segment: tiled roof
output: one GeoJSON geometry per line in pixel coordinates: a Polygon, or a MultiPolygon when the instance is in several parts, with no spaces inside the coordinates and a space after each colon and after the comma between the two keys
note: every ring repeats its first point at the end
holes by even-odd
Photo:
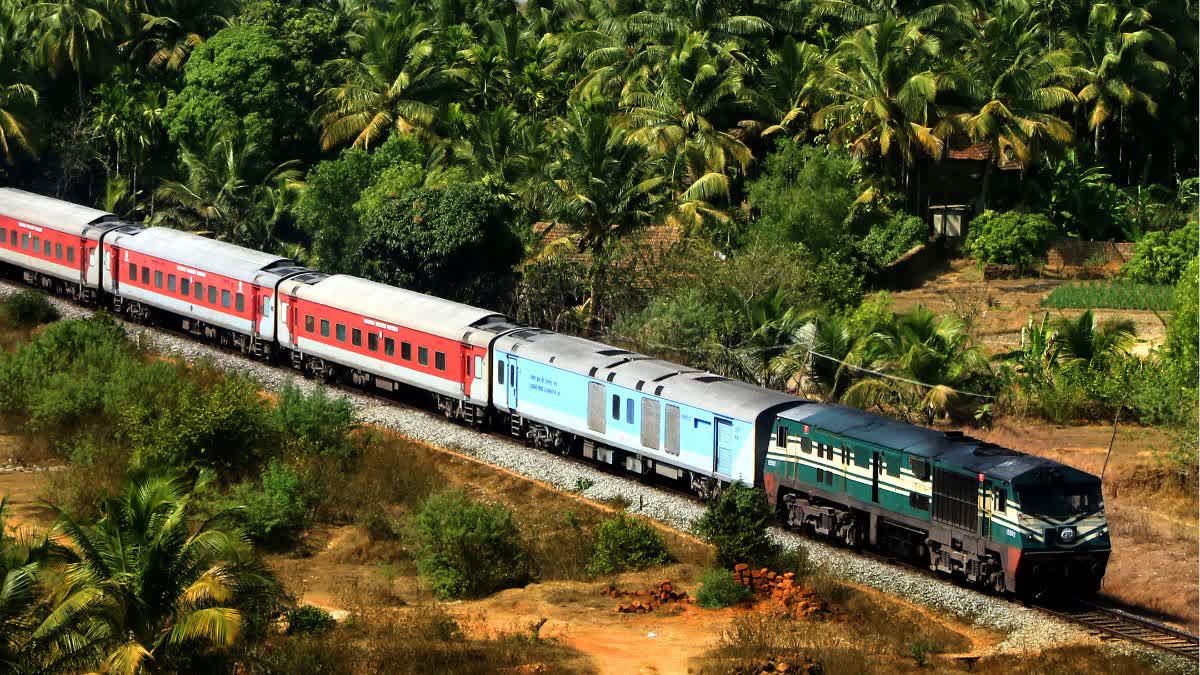
{"type": "MultiPolygon", "coordinates": [[[[947,159],[958,160],[962,160],[983,161],[988,159],[990,152],[987,144],[980,143],[957,149],[952,148],[947,151],[947,159]]],[[[1014,160],[1003,160],[998,165],[1001,170],[1017,170],[1021,168],[1021,163],[1014,160]]]]}

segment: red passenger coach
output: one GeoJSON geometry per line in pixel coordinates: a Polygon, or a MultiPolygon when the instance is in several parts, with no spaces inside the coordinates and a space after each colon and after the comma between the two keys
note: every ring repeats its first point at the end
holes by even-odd
{"type": "Polygon", "coordinates": [[[120,226],[114,214],[11,188],[0,188],[0,261],[22,268],[27,282],[64,293],[76,299],[92,299],[99,285],[99,267],[96,253],[105,234],[120,226]]]}
{"type": "Polygon", "coordinates": [[[393,391],[398,383],[414,386],[434,393],[445,415],[480,421],[488,402],[488,353],[496,325],[507,325],[505,317],[494,312],[350,276],[312,273],[285,280],[280,285],[279,345],[292,349],[294,364],[324,377],[347,376],[353,383],[393,391]]]}
{"type": "Polygon", "coordinates": [[[103,288],[114,297],[114,305],[117,310],[144,320],[150,318],[152,308],[179,316],[184,330],[239,347],[245,352],[261,355],[272,353],[271,345],[275,342],[274,297],[278,283],[288,274],[301,269],[285,258],[167,228],[131,228],[123,228],[105,240],[103,288]]]}

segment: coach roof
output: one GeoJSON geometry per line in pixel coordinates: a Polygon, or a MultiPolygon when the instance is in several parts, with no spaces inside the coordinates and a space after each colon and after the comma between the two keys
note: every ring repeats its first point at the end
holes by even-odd
{"type": "Polygon", "coordinates": [[[29,224],[47,227],[81,236],[88,225],[106,221],[114,221],[118,218],[111,213],[32,193],[13,188],[0,188],[0,214],[29,224]]]}
{"type": "Polygon", "coordinates": [[[154,227],[141,230],[126,236],[121,236],[113,243],[123,248],[249,283],[254,282],[256,275],[269,266],[279,263],[290,263],[287,259],[274,254],[266,253],[165,227],[154,227]]]}
{"type": "Polygon", "coordinates": [[[333,275],[312,285],[296,284],[292,287],[286,283],[282,288],[303,300],[350,312],[363,317],[398,325],[450,339],[461,340],[472,325],[487,319],[504,316],[496,312],[347,275],[333,275]]]}

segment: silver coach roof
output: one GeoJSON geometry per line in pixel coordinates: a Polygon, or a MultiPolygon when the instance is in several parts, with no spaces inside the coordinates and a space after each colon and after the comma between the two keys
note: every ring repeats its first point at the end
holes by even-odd
{"type": "Polygon", "coordinates": [[[333,275],[312,285],[286,282],[283,288],[301,299],[348,311],[371,319],[380,320],[451,339],[460,340],[473,324],[489,318],[505,318],[496,312],[347,275],[333,275]]]}
{"type": "Polygon", "coordinates": [[[0,213],[7,216],[29,224],[50,227],[80,236],[88,225],[101,221],[118,219],[114,214],[13,188],[0,188],[0,213]]]}
{"type": "Polygon", "coordinates": [[[586,339],[564,335],[540,329],[524,329],[499,337],[496,346],[521,356],[649,394],[753,422],[765,410],[781,405],[805,403],[804,399],[713,374],[586,339]]]}
{"type": "Polygon", "coordinates": [[[184,264],[249,283],[254,281],[257,274],[270,265],[281,262],[291,262],[287,258],[165,227],[152,227],[119,237],[114,243],[124,248],[184,264]]]}

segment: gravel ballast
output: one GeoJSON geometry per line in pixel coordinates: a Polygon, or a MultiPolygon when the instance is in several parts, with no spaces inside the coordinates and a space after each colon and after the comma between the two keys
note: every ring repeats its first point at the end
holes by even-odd
{"type": "MultiPolygon", "coordinates": [[[[438,447],[449,449],[594,500],[622,499],[629,502],[628,510],[653,518],[671,527],[688,533],[704,508],[692,498],[608,473],[549,452],[530,448],[499,435],[479,432],[448,421],[433,413],[344,390],[337,390],[354,404],[362,421],[438,447]]],[[[786,548],[803,547],[812,565],[834,576],[962,618],[982,628],[999,631],[1007,636],[990,650],[999,653],[1026,652],[1098,640],[1082,628],[1016,603],[944,582],[918,572],[885,563],[775,528],[772,535],[786,548]]],[[[252,374],[269,390],[278,390],[291,382],[306,391],[320,385],[287,368],[270,366],[161,330],[125,323],[130,335],[147,347],[188,360],[205,359],[231,371],[252,374]]],[[[1118,641],[1119,650],[1152,653],[1158,664],[1169,669],[1195,669],[1186,660],[1132,644],[1118,641]]],[[[51,300],[65,319],[90,315],[92,311],[60,299],[51,300]]],[[[6,281],[0,281],[0,299],[25,287],[6,281]]]]}

